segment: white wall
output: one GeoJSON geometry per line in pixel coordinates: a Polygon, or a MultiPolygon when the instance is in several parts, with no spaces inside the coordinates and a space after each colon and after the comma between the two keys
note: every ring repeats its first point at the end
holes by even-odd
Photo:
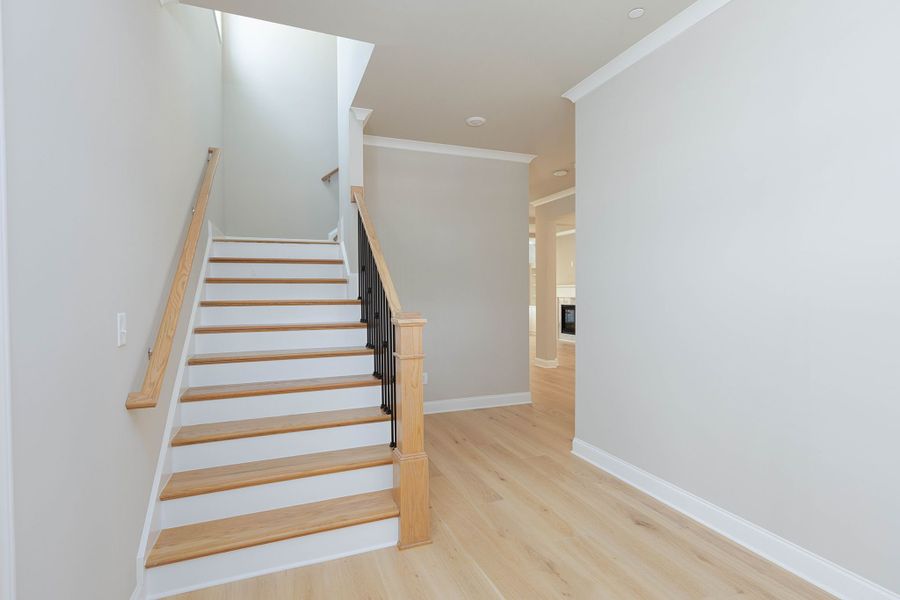
{"type": "Polygon", "coordinates": [[[900,368],[900,143],[900,4],[891,0],[798,0],[780,3],[735,0],[577,103],[578,201],[577,279],[580,309],[576,425],[577,437],[884,586],[900,593],[900,368]]]}
{"type": "MultiPolygon", "coordinates": [[[[9,341],[9,309],[7,243],[5,116],[2,53],[2,33],[0,33],[0,600],[14,600],[15,593],[14,524],[13,520],[11,399],[9,341]]],[[[2,30],[2,18],[0,18],[0,30],[2,30]]]]}
{"type": "Polygon", "coordinates": [[[425,401],[528,392],[529,388],[528,323],[528,212],[528,166],[522,163],[365,146],[365,178],[366,200],[404,310],[421,312],[428,321],[424,335],[428,383],[425,387],[425,401]]]}
{"type": "MultiPolygon", "coordinates": [[[[160,407],[130,413],[123,408],[127,394],[139,386],[171,274],[205,163],[207,146],[222,144],[221,51],[211,11],[173,4],[161,7],[158,0],[58,2],[42,0],[2,0],[7,135],[14,484],[18,598],[27,599],[127,599],[134,585],[135,556],[154,472],[170,390],[164,390],[160,407]],[[115,313],[128,313],[128,345],[115,348],[115,313]]],[[[209,215],[220,220],[222,207],[217,190],[209,215]]]]}
{"type": "Polygon", "coordinates": [[[279,24],[226,14],[224,18],[223,74],[224,98],[226,232],[230,235],[322,239],[338,224],[337,182],[327,184],[321,181],[322,176],[338,166],[337,127],[334,118],[337,96],[336,37],[279,24]]]}
{"type": "Polygon", "coordinates": [[[338,177],[339,237],[351,273],[358,272],[357,221],[357,210],[351,202],[351,186],[363,185],[363,130],[366,122],[359,120],[351,108],[374,49],[373,44],[356,40],[338,37],[336,41],[337,53],[337,113],[338,161],[340,172],[338,177]]]}

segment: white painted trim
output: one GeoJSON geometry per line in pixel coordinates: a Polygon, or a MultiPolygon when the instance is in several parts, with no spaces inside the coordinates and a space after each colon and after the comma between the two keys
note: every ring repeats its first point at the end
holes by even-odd
{"type": "Polygon", "coordinates": [[[577,298],[577,288],[575,284],[567,285],[558,285],[556,288],[556,292],[557,298],[577,298]]]}
{"type": "Polygon", "coordinates": [[[518,153],[489,149],[450,145],[413,140],[392,138],[378,136],[364,135],[364,145],[385,148],[423,152],[443,154],[476,158],[501,160],[528,164],[535,159],[537,155],[518,153]]]}
{"type": "Polygon", "coordinates": [[[856,600],[900,600],[900,596],[773,533],[723,509],[580,439],[574,438],[571,453],[651,496],[694,520],[820,588],[838,597],[856,600]]]}
{"type": "Polygon", "coordinates": [[[165,428],[162,435],[156,470],[148,502],[148,506],[136,558],[136,587],[131,596],[132,600],[142,600],[145,595],[144,577],[145,573],[144,564],[149,542],[160,519],[159,496],[163,478],[168,474],[170,463],[170,443],[174,429],[178,426],[177,419],[179,400],[183,390],[183,384],[187,371],[187,360],[190,353],[194,327],[203,291],[215,234],[218,230],[212,222],[207,221],[207,240],[191,310],[170,400],[165,428]]]}
{"type": "MultiPolygon", "coordinates": [[[[2,39],[0,32],[0,600],[15,600],[15,545],[13,509],[13,473],[12,450],[12,410],[9,324],[9,291],[7,245],[7,185],[4,90],[2,39]]],[[[0,16],[0,30],[2,30],[2,16],[0,16]]]]}
{"type": "Polygon", "coordinates": [[[333,240],[324,239],[298,238],[277,238],[255,237],[227,236],[229,235],[217,235],[213,238],[224,240],[243,240],[251,242],[254,241],[260,241],[266,243],[272,243],[283,242],[288,243],[309,242],[318,243],[327,242],[325,245],[332,244],[333,240]]]}
{"type": "Polygon", "coordinates": [[[576,187],[572,187],[556,193],[531,201],[530,206],[535,207],[570,197],[576,194],[576,187]]]}
{"type": "Polygon", "coordinates": [[[547,359],[535,358],[534,363],[536,367],[550,369],[559,367],[559,363],[558,359],[548,360],[547,359]]]}
{"type": "Polygon", "coordinates": [[[613,78],[672,40],[728,3],[731,0],[698,0],[659,27],[564,93],[563,97],[575,103],[597,89],[613,78]]]}
{"type": "Polygon", "coordinates": [[[481,396],[424,402],[424,414],[433,414],[508,406],[532,404],[531,392],[521,392],[508,394],[481,396]]]}
{"type": "Polygon", "coordinates": [[[350,110],[353,115],[357,120],[361,122],[363,128],[366,125],[373,112],[373,109],[362,108],[358,107],[351,107],[350,110]]]}

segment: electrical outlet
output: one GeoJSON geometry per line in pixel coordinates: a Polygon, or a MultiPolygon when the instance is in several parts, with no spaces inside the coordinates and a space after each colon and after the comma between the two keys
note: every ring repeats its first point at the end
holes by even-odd
{"type": "Polygon", "coordinates": [[[117,322],[117,347],[121,347],[125,345],[127,340],[127,320],[126,313],[122,312],[116,314],[117,322]]]}
{"type": "Polygon", "coordinates": [[[426,385],[428,384],[428,374],[429,373],[425,372],[423,374],[423,384],[426,385]]]}

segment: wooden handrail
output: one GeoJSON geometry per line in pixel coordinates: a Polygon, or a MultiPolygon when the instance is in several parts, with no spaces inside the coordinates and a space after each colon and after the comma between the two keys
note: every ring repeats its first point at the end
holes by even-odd
{"type": "Polygon", "coordinates": [[[364,189],[359,186],[352,186],[351,191],[352,202],[356,204],[367,235],[374,259],[384,287],[386,297],[392,313],[396,315],[402,312],[401,305],[388,268],[382,252],[376,232],[366,207],[364,189]]]}
{"type": "Polygon", "coordinates": [[[164,312],[150,357],[149,363],[140,391],[129,393],[126,402],[126,409],[151,408],[157,405],[177,326],[186,289],[192,269],[194,258],[206,211],[214,177],[222,149],[210,147],[208,151],[207,163],[203,179],[197,194],[193,214],[178,264],[173,278],[164,312]]]}
{"type": "Polygon", "coordinates": [[[332,170],[323,176],[322,177],[321,179],[323,182],[330,183],[332,177],[339,173],[339,167],[337,167],[332,170]]]}

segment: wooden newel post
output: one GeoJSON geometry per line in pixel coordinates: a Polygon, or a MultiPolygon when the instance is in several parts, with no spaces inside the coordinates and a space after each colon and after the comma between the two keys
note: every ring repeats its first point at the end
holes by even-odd
{"type": "Polygon", "coordinates": [[[400,513],[398,548],[405,549],[431,542],[430,529],[428,460],[424,447],[423,340],[423,329],[426,322],[419,313],[401,313],[394,316],[392,321],[395,327],[397,372],[396,376],[397,446],[393,452],[394,476],[394,494],[400,513]]]}

